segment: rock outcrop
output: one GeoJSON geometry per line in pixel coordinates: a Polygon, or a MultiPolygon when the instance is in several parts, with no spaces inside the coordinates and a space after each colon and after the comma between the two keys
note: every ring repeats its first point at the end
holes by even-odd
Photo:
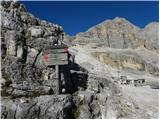
{"type": "Polygon", "coordinates": [[[131,50],[122,50],[116,51],[98,52],[94,52],[92,55],[102,62],[110,66],[119,70],[125,70],[140,71],[144,71],[149,73],[153,75],[158,77],[159,73],[158,55],[150,51],[145,50],[140,52],[141,51],[137,51],[137,52],[130,49],[131,50]],[[141,54],[144,54],[145,52],[145,57],[141,54]],[[147,57],[149,58],[146,58],[147,57]]]}
{"type": "Polygon", "coordinates": [[[4,86],[2,86],[2,96],[11,95],[17,96],[30,95],[53,94],[55,90],[54,81],[54,68],[46,68],[43,62],[42,56],[43,52],[43,48],[47,46],[53,46],[57,41],[62,39],[63,30],[60,26],[46,22],[47,21],[42,21],[35,17],[31,14],[27,12],[24,6],[18,2],[2,1],[1,4],[2,19],[1,24],[2,32],[1,30],[2,42],[2,69],[1,67],[2,72],[2,76],[5,80],[4,86]],[[51,78],[47,77],[47,80],[45,76],[52,76],[51,78]],[[50,84],[51,82],[52,80],[52,84],[50,84]]]}
{"type": "Polygon", "coordinates": [[[20,2],[6,1],[1,1],[1,45],[2,55],[1,60],[2,64],[1,69],[2,73],[1,86],[1,118],[19,119],[26,118],[70,118],[74,118],[72,110],[75,106],[72,99],[74,99],[69,95],[65,95],[55,96],[56,89],[55,78],[55,69],[46,67],[43,61],[43,49],[47,46],[54,46],[54,44],[62,40],[63,35],[63,31],[62,27],[55,24],[49,23],[45,21],[40,20],[32,15],[33,14],[28,13],[23,4],[18,3],[20,2]]]}
{"type": "Polygon", "coordinates": [[[1,108],[2,112],[1,114],[1,118],[6,119],[4,118],[13,119],[40,119],[38,118],[45,119],[49,119],[53,118],[57,119],[68,118],[73,118],[73,114],[72,110],[75,106],[72,99],[74,99],[70,96],[66,95],[57,96],[45,95],[46,96],[42,96],[33,98],[23,98],[25,97],[14,99],[16,100],[8,99],[3,99],[2,97],[2,103],[1,101],[2,106],[1,108]]]}

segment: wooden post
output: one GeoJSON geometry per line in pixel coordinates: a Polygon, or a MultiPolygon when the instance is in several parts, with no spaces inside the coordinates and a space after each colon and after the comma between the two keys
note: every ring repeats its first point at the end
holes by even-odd
{"type": "Polygon", "coordinates": [[[60,82],[59,78],[60,80],[59,75],[59,65],[57,65],[55,66],[56,76],[56,93],[57,95],[60,94],[60,85],[59,80],[60,82]]]}
{"type": "MultiPolygon", "coordinates": [[[[55,71],[56,75],[55,78],[56,90],[55,94],[57,94],[57,95],[62,93],[62,80],[64,77],[60,75],[65,73],[63,73],[63,65],[67,65],[68,63],[68,47],[66,45],[62,45],[62,42],[58,42],[58,38],[57,40],[57,43],[53,45],[55,46],[49,46],[45,48],[45,50],[44,59],[43,57],[46,66],[50,66],[51,67],[55,66],[55,71]]],[[[63,35],[62,38],[63,40],[63,35]]]]}

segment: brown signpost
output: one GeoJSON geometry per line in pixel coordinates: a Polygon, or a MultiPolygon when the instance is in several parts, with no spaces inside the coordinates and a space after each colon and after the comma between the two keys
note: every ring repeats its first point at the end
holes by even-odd
{"type": "Polygon", "coordinates": [[[44,61],[46,66],[60,65],[64,65],[68,64],[68,50],[67,46],[62,45],[58,45],[60,46],[49,47],[45,49],[44,56],[44,61]]]}
{"type": "Polygon", "coordinates": [[[58,46],[49,47],[45,48],[44,55],[44,61],[45,65],[49,67],[54,66],[55,66],[56,74],[56,80],[57,78],[56,82],[57,86],[56,84],[57,90],[56,89],[58,95],[59,93],[60,95],[61,89],[60,91],[61,82],[60,73],[61,75],[60,71],[61,72],[59,69],[60,65],[64,65],[68,64],[69,59],[68,56],[68,47],[64,45],[56,45],[58,46]]]}

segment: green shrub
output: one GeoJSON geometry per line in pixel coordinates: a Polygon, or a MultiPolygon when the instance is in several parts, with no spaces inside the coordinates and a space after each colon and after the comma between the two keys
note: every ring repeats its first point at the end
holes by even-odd
{"type": "Polygon", "coordinates": [[[32,91],[31,97],[37,97],[41,95],[42,94],[38,91],[32,91]]]}
{"type": "Polygon", "coordinates": [[[80,114],[80,110],[79,106],[77,107],[75,107],[72,111],[73,115],[75,119],[78,118],[79,118],[80,114]]]}
{"type": "Polygon", "coordinates": [[[4,87],[2,88],[1,89],[1,95],[2,97],[7,96],[9,96],[8,91],[7,93],[8,87],[4,87]]]}

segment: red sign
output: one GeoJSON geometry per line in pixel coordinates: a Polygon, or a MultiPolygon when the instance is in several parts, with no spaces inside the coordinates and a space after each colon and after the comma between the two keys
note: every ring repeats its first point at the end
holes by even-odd
{"type": "Polygon", "coordinates": [[[67,53],[68,52],[68,48],[64,48],[64,52],[67,53]]]}
{"type": "Polygon", "coordinates": [[[47,62],[48,62],[48,53],[45,53],[44,56],[44,61],[47,62]]]}

